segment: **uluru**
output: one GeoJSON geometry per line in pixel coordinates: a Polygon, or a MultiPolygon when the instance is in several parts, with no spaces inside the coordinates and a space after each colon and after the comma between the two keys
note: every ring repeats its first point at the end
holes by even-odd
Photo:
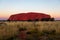
{"type": "Polygon", "coordinates": [[[21,13],[15,14],[10,16],[8,20],[11,21],[53,21],[55,19],[53,18],[49,15],[44,13],[32,12],[28,12],[26,13],[21,13]]]}

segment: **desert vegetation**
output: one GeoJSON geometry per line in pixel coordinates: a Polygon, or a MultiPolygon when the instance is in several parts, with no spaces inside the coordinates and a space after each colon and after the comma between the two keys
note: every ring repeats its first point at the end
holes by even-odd
{"type": "Polygon", "coordinates": [[[20,40],[17,35],[18,35],[20,31],[19,32],[19,28],[21,31],[22,29],[25,30],[26,28],[26,37],[27,35],[26,40],[60,40],[60,21],[7,21],[5,22],[0,22],[0,40],[20,40]]]}

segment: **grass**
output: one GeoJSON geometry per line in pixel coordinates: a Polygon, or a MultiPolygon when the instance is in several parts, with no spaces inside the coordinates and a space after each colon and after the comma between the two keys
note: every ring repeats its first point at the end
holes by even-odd
{"type": "Polygon", "coordinates": [[[40,38],[42,40],[50,40],[48,39],[55,40],[60,40],[60,21],[46,21],[48,22],[42,21],[35,21],[37,22],[33,21],[32,22],[24,21],[18,21],[16,22],[1,22],[0,25],[0,40],[4,40],[8,39],[9,40],[9,37],[11,40],[11,37],[16,37],[14,36],[18,35],[19,31],[19,28],[26,28],[27,29],[26,32],[30,32],[30,34],[27,34],[28,38],[32,39],[30,40],[35,40],[36,37],[36,40],[38,40],[40,38]]]}

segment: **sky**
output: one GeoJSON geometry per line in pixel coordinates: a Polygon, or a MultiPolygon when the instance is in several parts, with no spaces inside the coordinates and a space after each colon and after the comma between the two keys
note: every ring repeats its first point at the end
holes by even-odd
{"type": "Polygon", "coordinates": [[[52,16],[50,17],[54,17],[54,18],[59,20],[60,18],[60,0],[0,0],[0,20],[3,19],[7,19],[11,16],[10,15],[21,13],[28,12],[38,12],[48,14],[52,16]]]}

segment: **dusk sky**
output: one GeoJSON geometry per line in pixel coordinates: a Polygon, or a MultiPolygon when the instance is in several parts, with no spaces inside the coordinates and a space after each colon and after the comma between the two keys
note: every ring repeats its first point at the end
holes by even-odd
{"type": "Polygon", "coordinates": [[[59,19],[60,17],[60,0],[0,0],[0,19],[5,19],[9,18],[10,15],[24,12],[37,12],[44,13],[48,14],[57,19],[59,19]]]}

